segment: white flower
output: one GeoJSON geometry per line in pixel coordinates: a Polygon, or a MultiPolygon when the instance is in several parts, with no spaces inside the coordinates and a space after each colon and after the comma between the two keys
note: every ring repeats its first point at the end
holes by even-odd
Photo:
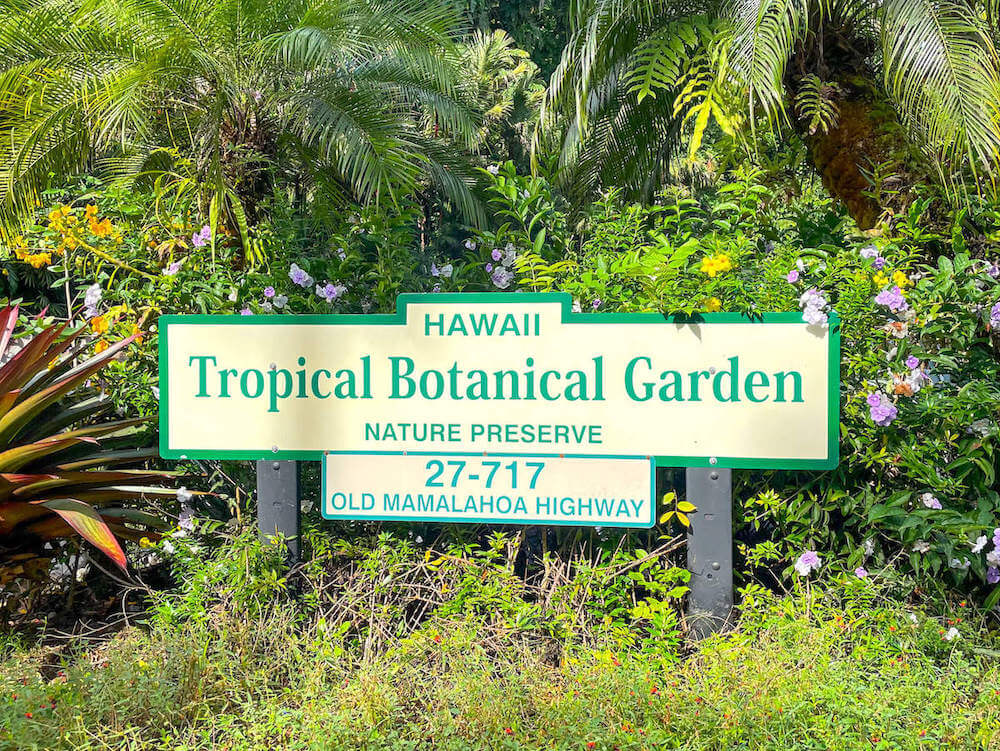
{"type": "Polygon", "coordinates": [[[941,637],[946,641],[951,641],[960,636],[959,632],[956,627],[952,627],[941,637]]]}
{"type": "Polygon", "coordinates": [[[980,535],[973,544],[971,542],[971,551],[973,554],[977,554],[981,552],[984,548],[987,543],[988,539],[986,535],[980,535]]]}
{"type": "Polygon", "coordinates": [[[966,557],[961,560],[961,561],[957,558],[951,558],[949,562],[949,567],[957,569],[967,569],[971,564],[970,560],[966,557]]]}
{"type": "Polygon", "coordinates": [[[572,312],[578,313],[582,312],[582,308],[579,300],[574,299],[572,306],[572,312]]]}
{"type": "Polygon", "coordinates": [[[988,565],[993,566],[1000,566],[1000,550],[995,549],[986,554],[986,561],[988,565]]]}
{"type": "Polygon", "coordinates": [[[912,548],[913,551],[922,554],[927,553],[930,549],[930,543],[922,540],[917,540],[914,544],[912,548]]]}
{"type": "Polygon", "coordinates": [[[175,549],[173,545],[169,540],[165,540],[162,544],[162,549],[165,553],[169,555],[174,553],[175,549]]]}
{"type": "Polygon", "coordinates": [[[275,296],[273,300],[274,307],[280,309],[284,308],[288,301],[288,297],[280,294],[275,296]]]}
{"type": "Polygon", "coordinates": [[[238,293],[236,289],[232,289],[231,293],[228,296],[228,300],[235,303],[237,301],[238,297],[238,293]]]}
{"type": "Polygon", "coordinates": [[[464,247],[469,250],[475,250],[477,244],[471,239],[466,239],[464,242],[464,247]]]}
{"type": "Polygon", "coordinates": [[[176,496],[178,501],[183,505],[189,504],[193,498],[193,493],[187,490],[187,488],[182,486],[181,488],[177,490],[176,496]]]}
{"type": "Polygon", "coordinates": [[[261,303],[261,309],[265,312],[271,312],[273,308],[273,304],[269,301],[265,301],[261,303]]]}
{"type": "Polygon", "coordinates": [[[158,387],[152,385],[151,390],[151,391],[155,399],[158,400],[160,399],[160,391],[158,387]]]}
{"type": "Polygon", "coordinates": [[[486,169],[487,172],[492,175],[497,175],[499,171],[499,166],[494,164],[490,164],[486,169]]]}
{"type": "Polygon", "coordinates": [[[911,623],[916,624],[918,621],[917,615],[913,613],[909,613],[907,617],[908,617],[908,619],[911,623]]]}
{"type": "Polygon", "coordinates": [[[871,537],[863,542],[863,547],[865,558],[869,557],[873,554],[875,546],[874,540],[871,537]]]}
{"type": "Polygon", "coordinates": [[[445,278],[450,278],[453,273],[453,264],[446,264],[439,268],[440,277],[445,278]]]}
{"type": "Polygon", "coordinates": [[[502,263],[507,266],[512,265],[515,261],[517,257],[517,254],[515,249],[509,247],[509,248],[505,250],[502,260],[502,263]]]}

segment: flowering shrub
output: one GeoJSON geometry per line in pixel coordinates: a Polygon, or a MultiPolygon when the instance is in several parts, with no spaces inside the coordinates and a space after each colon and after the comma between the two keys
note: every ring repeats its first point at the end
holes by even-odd
{"type": "MultiPolygon", "coordinates": [[[[751,560],[809,573],[818,565],[802,559],[802,550],[821,551],[825,569],[853,572],[858,578],[877,576],[889,563],[902,560],[912,571],[963,586],[980,586],[991,605],[1000,595],[992,586],[1000,577],[1000,546],[975,542],[1000,527],[1000,497],[994,488],[997,466],[997,404],[1000,394],[997,329],[1000,324],[1000,270],[995,260],[973,259],[958,231],[950,237],[926,231],[926,203],[915,203],[907,214],[873,238],[851,236],[827,201],[807,194],[798,204],[775,200],[754,171],[740,170],[731,182],[693,194],[665,193],[650,207],[621,205],[613,193],[597,204],[571,237],[566,219],[548,205],[535,221],[519,193],[506,192],[505,212],[527,221],[505,223],[503,232],[480,234],[480,253],[490,254],[510,241],[518,249],[517,288],[569,291],[580,310],[658,311],[687,314],[720,309],[748,313],[799,310],[810,325],[828,326],[831,309],[839,313],[842,339],[842,465],[822,475],[786,472],[739,473],[740,494],[747,499],[744,538],[771,538],[766,549],[744,548],[751,560]],[[547,250],[553,231],[564,233],[552,244],[567,251],[554,256],[547,250]]],[[[506,186],[515,179],[500,172],[506,186]]]]}

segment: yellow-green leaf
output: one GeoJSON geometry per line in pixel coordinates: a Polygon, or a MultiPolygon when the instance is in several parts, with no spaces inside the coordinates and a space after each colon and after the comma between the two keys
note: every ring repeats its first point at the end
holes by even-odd
{"type": "Polygon", "coordinates": [[[696,507],[691,503],[687,501],[682,501],[677,504],[677,509],[680,511],[689,513],[695,511],[696,507]]]}

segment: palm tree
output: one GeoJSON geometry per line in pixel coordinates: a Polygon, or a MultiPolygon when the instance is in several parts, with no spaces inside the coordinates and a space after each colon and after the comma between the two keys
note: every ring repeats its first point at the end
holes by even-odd
{"type": "Polygon", "coordinates": [[[295,172],[297,182],[330,198],[391,202],[414,188],[419,180],[434,179],[465,215],[475,218],[481,210],[469,189],[473,173],[463,156],[476,140],[480,116],[462,97],[458,44],[463,27],[461,16],[447,0],[0,0],[0,226],[9,229],[32,210],[51,177],[97,168],[128,177],[167,169],[171,161],[191,165],[190,183],[208,187],[213,218],[225,210],[234,225],[244,230],[275,164],[295,172]]]}
{"type": "Polygon", "coordinates": [[[999,29],[995,0],[872,0],[581,0],[575,12],[572,37],[551,80],[543,121],[550,126],[562,121],[561,161],[571,182],[591,189],[620,180],[636,197],[648,197],[661,180],[684,132],[695,150],[711,122],[733,134],[764,121],[773,126],[795,125],[808,143],[813,161],[831,192],[842,199],[862,228],[873,226],[880,212],[872,190],[873,176],[891,155],[893,128],[918,149],[950,196],[972,189],[992,192],[1000,150],[1000,64],[993,40],[999,29]]]}

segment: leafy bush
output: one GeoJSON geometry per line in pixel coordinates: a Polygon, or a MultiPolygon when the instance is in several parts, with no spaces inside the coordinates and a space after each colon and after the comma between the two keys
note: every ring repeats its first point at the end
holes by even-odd
{"type": "Polygon", "coordinates": [[[902,556],[906,566],[931,581],[980,589],[989,606],[1000,598],[1000,533],[1000,496],[994,488],[997,470],[998,328],[1000,321],[1000,266],[969,251],[974,238],[982,257],[994,246],[991,234],[985,247],[977,228],[996,226],[996,218],[987,208],[973,222],[964,212],[955,216],[950,233],[930,229],[929,200],[915,201],[905,213],[871,237],[852,235],[832,204],[813,192],[792,203],[775,197],[758,169],[739,168],[718,183],[699,190],[664,190],[653,205],[622,204],[614,191],[595,204],[574,233],[542,179],[517,177],[508,166],[495,176],[494,196],[506,221],[497,232],[479,234],[480,251],[486,258],[509,242],[516,250],[517,288],[571,293],[580,309],[591,311],[654,311],[667,313],[795,311],[824,317],[835,308],[842,324],[842,386],[841,467],[821,475],[780,472],[739,473],[739,495],[746,499],[744,538],[773,541],[758,549],[744,549],[753,565],[788,561],[804,549],[827,550],[837,570],[891,566],[902,556]],[[867,402],[874,393],[882,406],[874,408],[867,402]],[[821,305],[809,313],[809,299],[821,305]]]}
{"type": "Polygon", "coordinates": [[[19,314],[16,306],[0,310],[0,390],[0,470],[3,480],[0,494],[0,608],[7,609],[23,592],[10,584],[18,578],[44,578],[62,540],[79,535],[109,557],[123,571],[127,571],[127,560],[118,538],[136,540],[145,535],[152,536],[161,523],[157,517],[133,505],[145,495],[173,495],[175,491],[155,486],[170,476],[161,472],[124,469],[153,457],[156,451],[144,448],[149,435],[138,430],[145,419],[106,420],[111,403],[83,386],[92,379],[133,339],[123,340],[84,360],[79,358],[93,344],[82,336],[84,328],[67,331],[66,324],[40,323],[30,337],[13,338],[19,314]]]}

